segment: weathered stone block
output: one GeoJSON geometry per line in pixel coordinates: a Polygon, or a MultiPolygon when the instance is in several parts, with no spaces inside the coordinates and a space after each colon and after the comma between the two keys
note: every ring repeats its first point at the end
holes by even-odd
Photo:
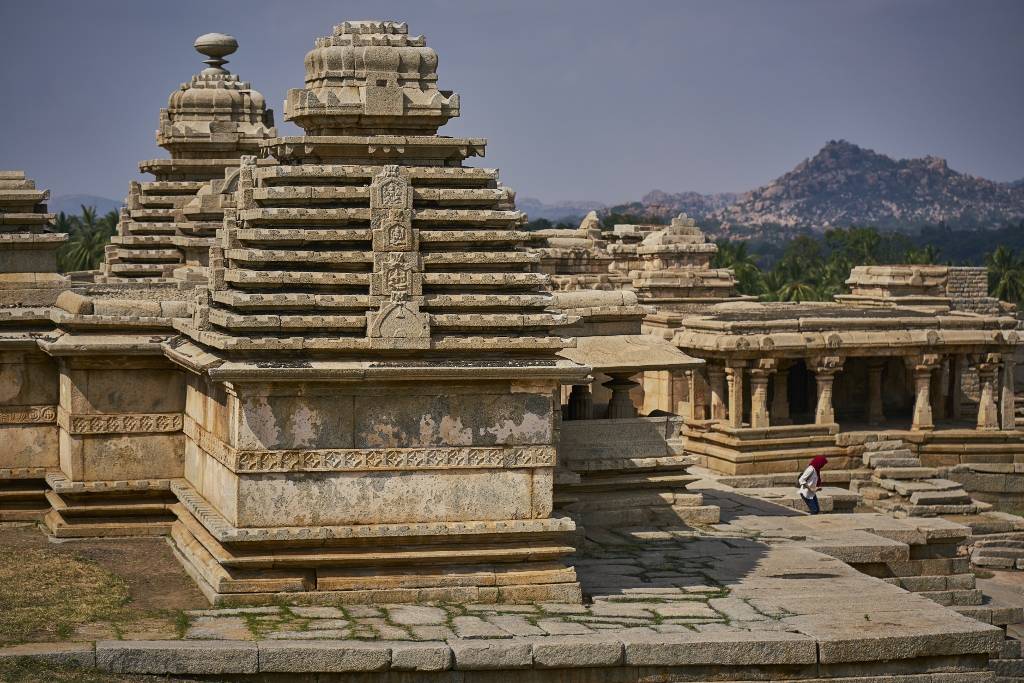
{"type": "Polygon", "coordinates": [[[387,669],[391,662],[391,650],[388,646],[378,643],[363,643],[356,641],[289,641],[259,641],[259,671],[264,672],[303,673],[312,672],[333,673],[381,671],[387,669]]]}
{"type": "Polygon", "coordinates": [[[257,672],[259,663],[257,644],[253,642],[192,640],[188,641],[100,641],[96,643],[96,665],[102,670],[118,673],[153,674],[244,674],[257,672]]]}

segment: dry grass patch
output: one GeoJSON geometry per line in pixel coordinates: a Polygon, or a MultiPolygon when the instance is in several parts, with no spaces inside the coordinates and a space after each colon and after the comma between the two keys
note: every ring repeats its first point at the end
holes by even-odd
{"type": "Polygon", "coordinates": [[[14,643],[34,639],[67,639],[78,625],[95,622],[115,622],[128,617],[124,607],[131,600],[126,582],[91,562],[71,554],[50,549],[21,548],[16,552],[0,553],[0,637],[0,643],[14,643]]]}

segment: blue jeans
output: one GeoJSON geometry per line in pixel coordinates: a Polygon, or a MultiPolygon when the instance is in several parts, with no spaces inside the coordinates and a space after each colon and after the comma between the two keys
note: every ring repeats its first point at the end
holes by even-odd
{"type": "Polygon", "coordinates": [[[815,515],[819,514],[820,510],[819,504],[816,495],[811,497],[806,497],[801,494],[801,497],[807,506],[811,514],[815,515]]]}

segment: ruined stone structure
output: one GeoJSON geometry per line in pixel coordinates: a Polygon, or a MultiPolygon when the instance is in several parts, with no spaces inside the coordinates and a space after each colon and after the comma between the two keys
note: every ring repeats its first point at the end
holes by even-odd
{"type": "Polygon", "coordinates": [[[39,350],[37,341],[53,328],[48,313],[67,279],[57,273],[56,252],[68,237],[50,231],[49,225],[53,217],[46,209],[47,190],[41,190],[20,171],[0,171],[0,445],[0,522],[35,518],[50,507],[44,498],[46,469],[57,467],[57,439],[56,416],[57,391],[56,370],[52,360],[39,350]]]}
{"type": "Polygon", "coordinates": [[[540,599],[580,599],[573,571],[560,563],[573,522],[551,517],[557,399],[560,384],[586,375],[588,369],[554,355],[572,342],[556,333],[569,317],[549,309],[548,276],[533,272],[538,258],[515,247],[525,240],[512,192],[498,185],[496,171],[462,166],[467,157],[483,155],[485,140],[438,137],[437,128],[459,113],[459,96],[437,90],[437,54],[401,23],[345,22],[319,41],[306,58],[306,87],[289,91],[285,117],[304,128],[306,136],[267,139],[260,150],[280,163],[266,167],[245,159],[219,244],[211,250],[209,288],[200,288],[190,319],[175,322],[182,336],[163,345],[167,356],[188,372],[184,419],[185,477],[172,485],[179,502],[173,535],[178,550],[201,585],[215,600],[268,600],[280,592],[306,591],[333,601],[436,599],[509,602],[540,599]]]}
{"type": "Polygon", "coordinates": [[[599,219],[595,211],[590,211],[576,230],[570,230],[557,228],[530,232],[530,246],[536,248],[540,256],[540,271],[551,275],[553,287],[558,290],[610,290],[614,288],[609,277],[609,268],[613,259],[606,249],[607,243],[602,237],[599,219]]]}

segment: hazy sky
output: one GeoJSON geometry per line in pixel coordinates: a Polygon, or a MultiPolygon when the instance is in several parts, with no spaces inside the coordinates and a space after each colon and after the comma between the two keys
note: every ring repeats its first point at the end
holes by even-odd
{"type": "Polygon", "coordinates": [[[999,180],[1024,177],[1024,0],[671,0],[659,1],[549,0],[281,1],[0,0],[0,168],[25,169],[55,195],[85,193],[119,199],[138,175],[137,161],[166,155],[153,141],[159,113],[170,92],[203,66],[190,44],[198,34],[218,30],[236,35],[241,45],[228,66],[266,95],[284,135],[299,130],[283,120],[282,101],[288,87],[302,87],[304,54],[340,20],[402,19],[440,53],[439,86],[462,94],[462,116],[441,130],[446,134],[489,137],[488,157],[472,163],[502,168],[502,180],[523,195],[546,200],[587,199],[614,202],[637,198],[650,189],[711,191],[746,190],[768,181],[814,153],[829,139],[843,138],[897,157],[943,155],[955,169],[999,180]]]}

